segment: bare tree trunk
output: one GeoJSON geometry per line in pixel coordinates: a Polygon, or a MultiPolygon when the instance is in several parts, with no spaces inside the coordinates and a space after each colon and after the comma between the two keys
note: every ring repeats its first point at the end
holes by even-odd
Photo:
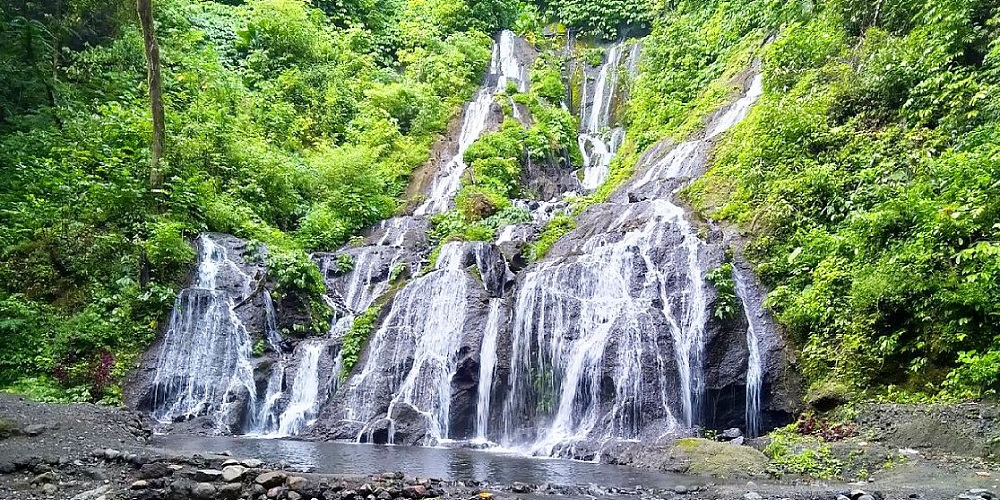
{"type": "Polygon", "coordinates": [[[148,70],[148,81],[153,128],[153,134],[151,152],[151,166],[149,184],[151,190],[158,190],[162,188],[164,176],[160,164],[164,149],[164,140],[165,130],[159,55],[159,49],[157,44],[152,12],[151,0],[137,0],[137,10],[143,34],[148,70]]]}

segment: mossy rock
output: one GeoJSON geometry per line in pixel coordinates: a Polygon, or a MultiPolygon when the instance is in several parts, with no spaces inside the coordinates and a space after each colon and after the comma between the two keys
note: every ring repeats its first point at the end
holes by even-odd
{"type": "Polygon", "coordinates": [[[706,475],[726,479],[746,479],[766,476],[769,460],[764,454],[754,448],[699,438],[686,438],[677,441],[671,450],[672,458],[678,459],[686,464],[684,472],[688,473],[706,475]]]}
{"type": "Polygon", "coordinates": [[[851,391],[846,385],[833,381],[827,380],[815,383],[809,388],[805,398],[808,405],[817,411],[822,412],[828,412],[851,401],[851,391]]]}
{"type": "Polygon", "coordinates": [[[0,416],[0,439],[4,439],[19,433],[19,428],[16,422],[13,421],[4,417],[0,416]]]}

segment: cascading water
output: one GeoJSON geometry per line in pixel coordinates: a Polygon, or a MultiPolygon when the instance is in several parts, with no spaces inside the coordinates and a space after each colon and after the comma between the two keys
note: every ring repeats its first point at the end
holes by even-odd
{"type": "Polygon", "coordinates": [[[488,438],[488,428],[489,424],[491,395],[497,362],[497,343],[501,325],[504,320],[502,307],[503,299],[491,299],[480,355],[480,367],[477,394],[477,413],[475,439],[480,442],[486,442],[488,438]]]}
{"type": "MultiPolygon", "coordinates": [[[[263,296],[266,339],[276,355],[264,394],[257,395],[250,359],[251,340],[234,309],[251,295],[253,281],[206,236],[195,287],[181,293],[159,361],[154,415],[165,422],[209,412],[223,433],[242,421],[255,434],[274,436],[296,435],[316,420],[322,437],[405,444],[431,444],[456,439],[492,442],[542,455],[576,455],[576,449],[596,449],[609,440],[654,440],[667,433],[699,423],[706,387],[706,349],[711,293],[703,274],[716,260],[673,197],[686,180],[703,169],[714,138],[742,119],[760,92],[760,77],[753,81],[746,96],[724,110],[707,127],[704,137],[647,155],[635,180],[579,216],[576,228],[553,246],[549,257],[523,270],[512,293],[505,290],[512,276],[497,245],[486,243],[449,243],[442,247],[435,266],[396,291],[401,268],[412,276],[426,253],[427,216],[447,210],[461,184],[464,151],[488,128],[496,94],[511,85],[526,91],[528,76],[513,35],[506,31],[497,39],[486,83],[466,109],[454,156],[440,168],[415,216],[390,219],[368,234],[365,246],[344,248],[336,255],[316,255],[338,316],[326,338],[299,341],[293,353],[285,358],[268,296],[263,296]],[[356,318],[390,293],[395,293],[351,378],[337,388],[341,367],[337,347],[356,318]],[[242,273],[239,287],[220,288],[215,275],[231,267],[242,273]],[[333,403],[322,406],[335,390],[333,403]]],[[[620,71],[635,71],[639,45],[614,45],[595,78],[585,79],[580,141],[585,154],[584,188],[595,189],[606,176],[609,163],[625,134],[614,122],[614,100],[620,98],[620,71]]],[[[749,327],[746,333],[750,359],[746,387],[747,434],[759,433],[763,371],[759,332],[744,298],[749,327]]],[[[496,244],[530,240],[538,226],[569,207],[563,202],[527,204],[534,222],[500,230],[496,244]]]]}
{"type": "MultiPolygon", "coordinates": [[[[681,208],[670,201],[685,180],[705,167],[712,138],[737,123],[759,95],[759,77],[754,79],[747,94],[709,124],[707,138],[680,144],[646,167],[646,173],[614,195],[611,202],[594,207],[580,217],[578,228],[560,242],[567,247],[531,269],[524,276],[515,297],[511,360],[507,396],[500,411],[503,427],[496,436],[501,443],[544,455],[563,454],[578,443],[600,443],[610,439],[635,439],[671,431],[678,425],[691,426],[700,421],[701,399],[705,390],[704,365],[708,303],[704,274],[708,264],[701,255],[708,250],[681,208]]],[[[747,387],[749,396],[759,398],[759,385],[747,387]]]]}
{"type": "Polygon", "coordinates": [[[208,414],[214,417],[216,432],[228,432],[237,419],[241,404],[253,404],[255,397],[253,370],[250,363],[252,347],[250,335],[235,310],[237,302],[249,297],[252,289],[252,280],[229,256],[227,250],[207,234],[198,239],[200,252],[197,276],[193,287],[183,290],[178,296],[163,343],[152,382],[152,416],[162,424],[208,414]]]}
{"type": "Polygon", "coordinates": [[[440,168],[433,180],[425,202],[418,207],[414,213],[418,217],[445,211],[461,185],[461,179],[467,167],[464,160],[465,152],[487,129],[490,114],[495,101],[495,95],[506,90],[508,85],[514,85],[521,92],[526,91],[528,85],[527,70],[517,56],[517,38],[509,31],[503,31],[494,46],[485,86],[478,91],[474,99],[466,108],[463,122],[458,141],[458,148],[451,160],[440,168]]]}
{"type": "Polygon", "coordinates": [[[736,285],[736,291],[741,301],[748,326],[746,336],[748,351],[748,365],[746,377],[746,409],[745,413],[746,427],[746,436],[755,437],[759,435],[761,428],[761,397],[763,378],[762,336],[767,329],[761,323],[760,317],[753,312],[762,310],[761,305],[751,303],[747,280],[748,280],[738,268],[734,267],[733,277],[736,285]]]}
{"type": "Polygon", "coordinates": [[[637,70],[640,44],[620,42],[610,48],[594,82],[590,82],[585,70],[582,86],[580,113],[581,130],[577,140],[583,156],[583,174],[581,183],[585,190],[595,190],[606,179],[611,161],[618,150],[624,142],[625,130],[613,121],[614,102],[621,97],[620,74],[622,69],[634,75],[637,70]]]}
{"type": "Polygon", "coordinates": [[[415,412],[422,416],[426,438],[436,442],[449,437],[452,381],[457,369],[458,356],[466,329],[466,322],[473,295],[469,289],[473,279],[466,270],[467,265],[475,266],[485,288],[502,280],[497,270],[491,270],[488,264],[496,258],[492,247],[482,243],[449,243],[442,247],[435,270],[411,282],[398,293],[385,320],[369,340],[368,359],[363,370],[352,378],[342,391],[346,419],[357,423],[362,427],[357,438],[367,441],[379,440],[372,434],[388,427],[387,442],[393,442],[395,435],[394,417],[399,411],[415,412]]]}
{"type": "Polygon", "coordinates": [[[683,340],[682,333],[702,329],[697,309],[704,307],[700,276],[685,276],[692,264],[696,266],[698,241],[688,227],[682,210],[664,200],[626,208],[604,231],[624,233],[619,241],[609,242],[600,237],[591,238],[574,252],[575,257],[564,261],[547,261],[526,275],[518,291],[514,310],[512,367],[507,383],[510,389],[502,411],[504,427],[500,441],[508,446],[528,446],[533,453],[549,455],[565,444],[588,439],[638,438],[641,427],[657,419],[664,429],[672,429],[677,423],[668,392],[673,383],[667,358],[669,339],[683,340]],[[648,421],[641,415],[643,399],[649,394],[657,394],[648,421]],[[665,261],[652,254],[664,247],[680,247],[665,261]],[[533,435],[525,435],[525,422],[546,423],[533,435]],[[688,282],[686,290],[670,289],[669,283],[688,282]]]}
{"type": "Polygon", "coordinates": [[[322,340],[302,342],[299,349],[303,351],[297,368],[289,402],[279,418],[277,434],[281,436],[292,436],[297,434],[316,417],[321,399],[320,357],[326,347],[326,340],[322,340]]]}
{"type": "Polygon", "coordinates": [[[265,338],[269,348],[275,354],[276,358],[270,368],[270,373],[264,397],[256,411],[252,416],[247,434],[254,435],[267,435],[275,432],[279,424],[278,415],[276,407],[282,397],[285,380],[285,357],[281,347],[281,338],[277,325],[276,315],[271,294],[266,290],[262,290],[265,319],[265,338]]]}

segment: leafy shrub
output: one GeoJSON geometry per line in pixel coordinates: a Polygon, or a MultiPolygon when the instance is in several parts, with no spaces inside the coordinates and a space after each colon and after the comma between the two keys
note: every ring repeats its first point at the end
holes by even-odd
{"type": "Polygon", "coordinates": [[[772,460],[768,471],[773,475],[781,477],[786,474],[801,475],[806,475],[822,479],[829,479],[838,477],[843,469],[843,463],[833,455],[831,447],[817,438],[802,436],[794,431],[795,423],[787,427],[776,430],[769,434],[771,441],[762,452],[772,460]]]}
{"type": "Polygon", "coordinates": [[[350,329],[345,333],[341,350],[341,356],[343,361],[343,365],[340,377],[345,378],[350,374],[358,360],[366,345],[371,334],[374,332],[381,310],[381,306],[372,306],[354,320],[350,329]]]}
{"type": "Polygon", "coordinates": [[[577,226],[574,218],[564,214],[559,214],[547,223],[537,241],[533,242],[527,249],[526,256],[530,262],[536,262],[543,259],[553,244],[563,236],[573,230],[577,226]]]}
{"type": "Polygon", "coordinates": [[[795,425],[796,432],[802,435],[819,437],[821,439],[828,442],[833,441],[840,441],[853,436],[857,435],[857,430],[852,424],[840,422],[836,423],[832,422],[825,418],[819,418],[810,414],[801,416],[795,425]]]}
{"type": "Polygon", "coordinates": [[[736,294],[735,282],[733,276],[733,268],[731,263],[727,262],[710,271],[706,275],[706,280],[715,287],[717,294],[716,300],[713,305],[713,315],[720,320],[729,320],[737,317],[742,309],[739,299],[736,294]]]}
{"type": "Polygon", "coordinates": [[[657,10],[654,2],[647,0],[632,1],[624,0],[538,0],[537,3],[556,18],[579,31],[585,36],[593,36],[603,39],[613,39],[626,33],[631,29],[647,29],[651,24],[657,10]]]}
{"type": "Polygon", "coordinates": [[[355,263],[354,258],[350,254],[342,253],[336,255],[334,261],[334,269],[337,274],[346,274],[350,272],[354,269],[355,263]]]}
{"type": "Polygon", "coordinates": [[[458,210],[462,215],[464,220],[470,222],[477,222],[491,216],[510,205],[510,200],[506,198],[503,194],[496,192],[489,188],[483,188],[476,186],[467,186],[460,191],[456,197],[456,202],[458,210]]]}
{"type": "Polygon", "coordinates": [[[181,223],[173,222],[158,222],[151,225],[149,238],[145,241],[145,251],[150,264],[156,268],[177,270],[183,269],[195,261],[197,254],[187,239],[183,235],[184,227],[181,223]]]}
{"type": "Polygon", "coordinates": [[[275,291],[281,295],[292,293],[302,293],[309,297],[325,293],[325,285],[322,277],[317,267],[307,254],[301,251],[276,248],[269,248],[265,261],[268,273],[276,282],[275,291]]]}

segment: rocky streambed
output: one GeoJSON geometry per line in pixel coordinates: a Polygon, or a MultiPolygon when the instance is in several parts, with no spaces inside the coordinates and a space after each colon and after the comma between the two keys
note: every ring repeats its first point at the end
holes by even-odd
{"type": "MultiPolygon", "coordinates": [[[[519,457],[491,462],[462,461],[463,454],[438,449],[419,456],[422,461],[449,461],[444,470],[460,471],[465,467],[483,467],[476,474],[425,474],[436,464],[410,465],[378,459],[360,469],[354,464],[332,462],[322,454],[313,456],[315,467],[304,468],[298,460],[282,460],[290,441],[260,441],[252,448],[219,449],[218,443],[207,439],[204,447],[178,446],[153,437],[146,421],[137,413],[91,405],[56,405],[30,402],[15,396],[0,394],[0,500],[36,499],[106,500],[115,499],[289,499],[346,500],[539,498],[706,499],[826,499],[830,500],[927,499],[995,500],[1000,471],[988,460],[957,456],[941,448],[890,450],[894,457],[904,450],[910,458],[886,468],[872,471],[864,482],[853,482],[787,477],[777,480],[767,477],[768,460],[751,446],[690,439],[672,447],[636,448],[606,459],[643,467],[644,471],[608,465],[519,457]],[[552,470],[589,466],[583,475],[523,476],[523,482],[511,471],[528,467],[552,470]]],[[[968,422],[955,420],[983,414],[966,405],[952,410],[903,411],[899,408],[881,408],[887,419],[910,419],[891,426],[880,420],[864,430],[872,437],[903,435],[915,439],[906,426],[924,430],[929,423],[912,416],[928,415],[966,429],[968,422]]],[[[836,444],[845,456],[868,457],[872,470],[892,443],[854,440],[836,444]],[[868,455],[854,451],[860,447],[874,450],[868,455]]],[[[361,455],[382,448],[366,445],[354,445],[361,455]]]]}

